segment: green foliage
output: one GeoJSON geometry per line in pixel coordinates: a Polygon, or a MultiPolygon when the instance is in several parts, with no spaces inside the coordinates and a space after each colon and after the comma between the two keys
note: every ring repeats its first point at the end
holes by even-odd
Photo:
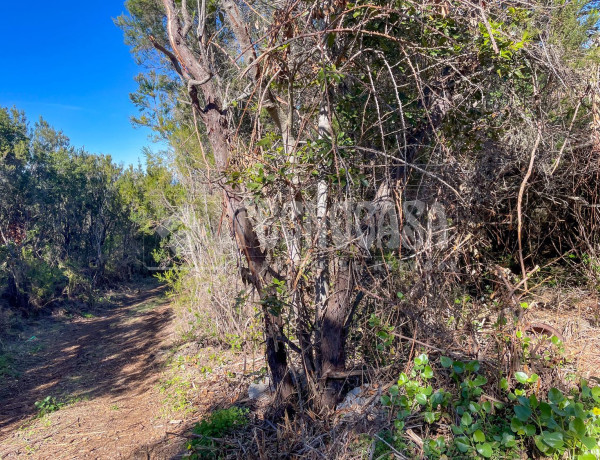
{"type": "Polygon", "coordinates": [[[210,414],[210,416],[202,421],[194,427],[193,433],[197,436],[187,443],[187,449],[191,451],[190,459],[211,459],[224,458],[223,451],[225,446],[219,443],[215,438],[221,438],[233,432],[246,426],[248,422],[248,410],[234,406],[227,409],[218,410],[210,414]]]}
{"type": "Polygon", "coordinates": [[[48,396],[42,400],[35,402],[35,406],[38,412],[38,417],[42,417],[48,414],[59,410],[62,404],[58,403],[55,398],[51,396],[48,396]]]}
{"type": "Polygon", "coordinates": [[[25,312],[32,308],[38,309],[64,298],[82,297],[89,301],[95,288],[111,280],[127,278],[139,269],[139,261],[144,245],[150,254],[161,238],[144,240],[138,229],[149,230],[158,213],[149,203],[158,200],[156,194],[176,195],[176,187],[167,187],[173,180],[167,168],[158,161],[149,162],[148,173],[130,168],[126,170],[113,163],[110,156],[91,154],[73,147],[63,133],[55,130],[42,119],[29,130],[24,113],[0,107],[0,295],[7,297],[11,305],[25,312]]]}
{"type": "Polygon", "coordinates": [[[192,386],[191,382],[183,377],[178,375],[173,375],[173,376],[162,381],[159,386],[159,392],[165,395],[165,398],[163,402],[165,411],[166,413],[173,412],[187,412],[191,411],[191,403],[188,394],[192,386]]]}
{"type": "Polygon", "coordinates": [[[501,379],[500,386],[505,392],[509,402],[501,403],[484,395],[483,387],[488,383],[486,378],[478,373],[480,366],[478,361],[461,362],[445,357],[440,358],[441,367],[446,369],[458,386],[458,396],[441,388],[435,390],[429,382],[434,376],[427,354],[416,356],[410,374],[401,373],[397,383],[380,400],[395,414],[393,441],[397,449],[411,450],[402,435],[407,419],[418,417],[435,433],[435,427],[445,423],[451,426],[451,438],[441,436],[425,439],[424,450],[427,458],[481,458],[520,458],[525,446],[534,444],[540,453],[558,458],[596,458],[600,453],[600,387],[590,388],[584,380],[578,389],[567,396],[555,387],[551,389],[544,400],[539,399],[531,388],[538,379],[538,375],[519,372],[514,375],[518,388],[509,392],[508,379],[501,379]]]}

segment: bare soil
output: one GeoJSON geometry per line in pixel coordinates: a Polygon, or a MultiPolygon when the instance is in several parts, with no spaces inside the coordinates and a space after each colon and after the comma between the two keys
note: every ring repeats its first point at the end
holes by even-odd
{"type": "Polygon", "coordinates": [[[83,315],[57,314],[27,325],[4,346],[11,356],[12,370],[0,376],[0,458],[79,459],[145,458],[160,459],[181,457],[183,440],[182,435],[190,426],[183,420],[172,420],[164,412],[164,397],[158,389],[166,360],[175,340],[172,311],[161,289],[154,284],[145,285],[120,289],[110,301],[83,315]],[[34,403],[53,396],[61,405],[59,410],[40,417],[34,403]]]}

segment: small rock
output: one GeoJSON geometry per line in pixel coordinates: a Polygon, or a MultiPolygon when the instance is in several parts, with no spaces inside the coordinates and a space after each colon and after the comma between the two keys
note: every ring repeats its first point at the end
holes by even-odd
{"type": "Polygon", "coordinates": [[[270,383],[270,379],[267,377],[257,383],[251,383],[248,388],[248,398],[252,400],[256,400],[266,398],[270,396],[272,392],[270,383]]]}
{"type": "Polygon", "coordinates": [[[337,410],[341,410],[355,408],[362,406],[367,402],[368,397],[359,397],[368,387],[368,385],[364,385],[364,387],[357,387],[349,391],[346,395],[343,401],[337,406],[337,410]]]}

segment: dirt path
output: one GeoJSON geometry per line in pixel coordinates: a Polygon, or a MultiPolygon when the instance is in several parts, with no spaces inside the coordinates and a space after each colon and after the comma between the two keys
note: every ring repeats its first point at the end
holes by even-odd
{"type": "Polygon", "coordinates": [[[181,449],[181,438],[168,434],[184,428],[161,416],[162,397],[158,388],[162,367],[174,340],[172,313],[161,289],[152,284],[137,290],[122,290],[108,305],[82,317],[70,319],[66,316],[41,319],[38,323],[27,326],[11,344],[15,375],[0,377],[0,459],[28,457],[44,459],[97,458],[173,458],[181,449]],[[39,418],[35,404],[48,396],[55,397],[61,409],[39,418]]]}

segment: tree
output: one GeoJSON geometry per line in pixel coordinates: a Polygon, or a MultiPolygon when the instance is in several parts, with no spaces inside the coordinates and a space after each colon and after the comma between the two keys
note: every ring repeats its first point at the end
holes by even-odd
{"type": "MultiPolygon", "coordinates": [[[[473,224],[482,223],[481,247],[491,247],[486,232],[494,232],[491,215],[499,210],[511,216],[518,207],[518,232],[501,230],[510,247],[523,246],[522,196],[534,186],[519,172],[524,161],[534,164],[543,133],[555,133],[551,140],[542,141],[544,162],[559,162],[575,121],[584,125],[588,110],[580,111],[576,101],[588,97],[588,87],[577,66],[587,67],[597,53],[588,38],[595,33],[596,13],[588,2],[567,5],[513,2],[489,5],[464,2],[384,2],[266,3],[229,0],[189,3],[184,0],[129,0],[126,4],[130,14],[117,20],[139,61],[153,64],[152,74],[139,78],[141,89],[133,100],[151,114],[143,119],[172,140],[178,123],[192,125],[201,151],[206,141],[210,152],[203,158],[222,194],[224,211],[245,265],[239,274],[253,284],[262,304],[267,358],[273,379],[284,399],[293,392],[289,351],[297,353],[308,381],[308,392],[319,408],[332,408],[341,393],[344,380],[358,370],[348,370],[348,337],[364,296],[384,300],[374,291],[393,292],[398,280],[389,274],[389,261],[408,253],[429,269],[420,278],[432,284],[463,256],[449,249],[444,212],[433,216],[441,203],[458,224],[454,236],[459,242],[473,224]],[[266,223],[277,236],[270,242],[260,235],[266,223]],[[580,59],[576,66],[565,57],[567,49],[575,50],[580,59]],[[267,211],[260,217],[250,215],[259,202],[267,211]],[[559,111],[548,112],[557,99],[564,101],[559,111]],[[173,108],[167,124],[164,115],[169,104],[173,108]],[[564,38],[567,23],[576,30],[564,38]],[[487,161],[500,162],[489,171],[487,161]],[[436,241],[434,233],[446,237],[436,241]]],[[[527,255],[515,250],[527,278],[527,255]]],[[[531,226],[523,232],[532,236],[531,226]]]]}
{"type": "MultiPolygon", "coordinates": [[[[71,296],[83,294],[89,298],[93,290],[115,277],[120,277],[139,269],[142,243],[138,229],[148,224],[134,214],[130,195],[125,194],[124,183],[128,181],[129,190],[139,190],[145,193],[144,183],[149,177],[140,171],[138,175],[126,175],[121,167],[114,164],[109,156],[93,155],[71,146],[69,140],[62,132],[54,130],[42,119],[30,130],[22,112],[0,108],[0,288],[11,304],[26,313],[71,296]]],[[[158,246],[160,238],[149,241],[150,250],[158,246]]]]}

